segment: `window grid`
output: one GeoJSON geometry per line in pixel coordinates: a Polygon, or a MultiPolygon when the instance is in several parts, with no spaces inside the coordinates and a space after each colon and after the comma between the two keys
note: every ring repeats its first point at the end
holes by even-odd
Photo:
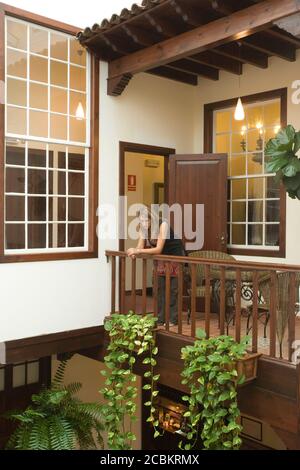
{"type": "MultiPolygon", "coordinates": [[[[35,25],[29,22],[8,17],[6,21],[5,48],[5,63],[8,64],[7,56],[9,51],[14,51],[26,55],[27,61],[26,70],[27,78],[8,73],[8,65],[6,66],[5,95],[6,110],[5,129],[7,141],[6,146],[24,145],[24,164],[19,165],[6,162],[5,166],[6,170],[11,168],[24,170],[24,193],[5,191],[5,196],[18,196],[24,198],[24,220],[7,220],[6,205],[5,206],[5,226],[15,225],[24,225],[24,249],[6,249],[4,254],[19,254],[79,252],[88,250],[89,164],[90,129],[90,105],[89,101],[90,93],[90,55],[86,54],[85,65],[79,65],[72,60],[71,50],[74,45],[72,36],[47,28],[35,25]],[[84,121],[86,136],[85,141],[71,141],[71,119],[76,119],[71,107],[71,93],[77,93],[73,97],[73,104],[77,104],[76,99],[82,102],[85,107],[85,117],[84,121]],[[10,108],[23,109],[26,113],[26,125],[25,134],[16,134],[7,131],[7,113],[10,108]],[[25,25],[27,45],[24,49],[8,45],[8,21],[25,25]],[[48,120],[47,127],[48,137],[43,137],[31,135],[30,120],[32,111],[47,114],[48,120]],[[29,248],[29,227],[35,225],[46,226],[45,243],[46,248],[29,248]],[[32,51],[31,35],[34,29],[47,32],[48,53],[44,55],[32,51]],[[47,60],[47,81],[33,80],[31,76],[31,57],[47,60]],[[45,199],[46,206],[45,213],[46,220],[28,220],[35,217],[29,217],[29,201],[39,197],[45,199]],[[8,79],[15,80],[11,85],[26,83],[26,105],[18,104],[18,99],[8,100],[8,79]],[[67,122],[66,139],[51,138],[51,116],[60,116],[65,117],[67,122]],[[45,194],[31,193],[29,186],[29,173],[32,169],[46,173],[42,179],[45,184],[45,194]],[[45,87],[48,93],[48,97],[46,101],[47,109],[41,109],[44,104],[35,108],[31,99],[31,88],[33,84],[45,87]],[[34,143],[41,143],[41,150],[45,150],[46,160],[45,165],[39,166],[29,165],[29,148],[34,143]],[[51,66],[56,63],[65,64],[67,75],[66,87],[52,82],[51,66]],[[66,113],[53,110],[52,95],[52,90],[61,90],[66,92],[66,113]],[[70,194],[69,179],[72,174],[83,175],[84,190],[82,194],[70,194]],[[75,87],[71,88],[71,69],[85,71],[85,89],[77,90],[75,87]],[[53,53],[53,45],[59,44],[56,37],[62,37],[66,39],[66,60],[57,59],[53,53]],[[70,197],[74,202],[77,198],[84,211],[84,220],[76,220],[69,214],[70,208],[70,197]],[[69,168],[69,152],[80,155],[84,155],[84,168],[80,170],[69,168]],[[65,168],[58,168],[54,161],[54,154],[62,151],[58,148],[53,151],[53,145],[62,145],[65,156],[65,168]],[[58,224],[65,225],[65,248],[53,247],[55,235],[59,246],[58,224]],[[74,233],[68,229],[73,226],[75,231],[81,225],[79,232],[84,234],[84,243],[80,246],[70,246],[71,243],[77,245],[78,241],[72,242],[70,236],[74,237],[74,233]],[[65,194],[55,194],[60,191],[53,188],[58,184],[59,175],[64,175],[65,194]],[[63,200],[65,204],[65,218],[58,214],[58,200],[63,200]],[[50,173],[52,184],[53,194],[50,194],[50,173]],[[50,151],[53,155],[53,163],[50,165],[50,151]],[[52,200],[52,216],[50,212],[50,200],[52,200]],[[52,228],[52,244],[50,240],[50,232],[52,228]],[[56,211],[54,211],[54,200],[56,205],[56,211]],[[55,41],[51,41],[53,33],[55,41]]],[[[82,88],[82,79],[80,75],[73,77],[79,81],[78,88],[82,88]]],[[[38,145],[31,148],[39,149],[38,145]]],[[[41,218],[45,217],[42,211],[41,218]]],[[[80,234],[79,239],[83,239],[80,234]]]]}
{"type": "MultiPolygon", "coordinates": [[[[228,244],[229,248],[263,249],[272,251],[279,250],[279,246],[266,245],[266,226],[280,225],[280,222],[267,222],[266,210],[267,202],[272,201],[280,201],[280,198],[273,198],[267,197],[267,179],[274,177],[274,174],[269,174],[264,171],[265,167],[265,156],[264,151],[248,151],[248,143],[249,131],[259,130],[255,127],[247,127],[245,131],[246,151],[233,152],[233,136],[242,136],[241,132],[233,131],[233,122],[230,118],[230,127],[229,131],[217,132],[216,117],[218,112],[225,113],[226,111],[233,112],[233,107],[214,111],[214,139],[213,144],[215,153],[216,151],[216,136],[229,136],[229,166],[231,171],[232,156],[239,156],[243,154],[246,160],[245,165],[246,170],[244,175],[228,176],[231,198],[227,201],[230,205],[229,232],[230,239],[228,244]],[[263,198],[253,199],[249,197],[249,181],[256,178],[262,178],[263,184],[263,198]],[[248,157],[252,155],[257,155],[260,152],[262,156],[262,173],[258,174],[249,174],[248,161],[248,157]],[[249,202],[262,202],[262,222],[253,222],[249,221],[249,202]],[[246,199],[233,199],[233,180],[246,180],[246,199]],[[246,206],[245,222],[233,222],[233,206],[234,202],[244,202],[246,206]],[[256,245],[249,244],[249,226],[262,226],[262,244],[256,245]],[[245,226],[245,244],[241,245],[233,244],[233,228],[236,224],[245,226]]],[[[258,106],[262,107],[264,113],[264,106],[273,103],[280,101],[277,99],[246,105],[244,105],[245,109],[258,106]]],[[[262,135],[263,143],[262,148],[265,149],[266,139],[266,131],[273,131],[276,126],[265,126],[264,124],[262,128],[264,131],[262,135]]],[[[265,121],[263,113],[263,123],[265,121]]]]}

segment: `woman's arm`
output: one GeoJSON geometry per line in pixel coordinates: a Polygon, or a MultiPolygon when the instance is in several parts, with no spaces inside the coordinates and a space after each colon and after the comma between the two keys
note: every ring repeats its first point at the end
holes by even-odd
{"type": "Polygon", "coordinates": [[[133,252],[128,256],[135,256],[140,254],[159,255],[163,252],[163,251],[168,233],[168,224],[165,222],[163,222],[160,227],[160,231],[156,247],[152,248],[137,247],[136,249],[132,249],[129,251],[133,252]]]}

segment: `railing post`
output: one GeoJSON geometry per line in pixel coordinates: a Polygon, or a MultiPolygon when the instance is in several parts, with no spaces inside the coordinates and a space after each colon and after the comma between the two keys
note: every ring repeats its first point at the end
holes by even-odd
{"type": "Polygon", "coordinates": [[[125,259],[124,257],[120,257],[120,304],[120,312],[121,314],[125,314],[125,302],[126,290],[125,292],[126,286],[126,274],[125,259]]]}
{"type": "Polygon", "coordinates": [[[111,279],[112,284],[111,289],[111,314],[117,313],[116,312],[116,257],[112,255],[111,260],[112,264],[111,279]]]}
{"type": "Polygon", "coordinates": [[[276,335],[277,313],[277,275],[276,271],[271,273],[270,296],[270,356],[272,357],[276,357],[276,335]]]}
{"type": "Polygon", "coordinates": [[[166,265],[165,286],[165,315],[166,331],[169,331],[170,327],[170,313],[171,293],[171,284],[170,267],[170,263],[166,261],[166,265]]]}
{"type": "Polygon", "coordinates": [[[296,328],[296,319],[295,315],[296,305],[296,273],[292,271],[289,275],[289,300],[288,307],[289,311],[288,328],[288,349],[289,361],[292,361],[293,355],[295,351],[294,348],[296,328]]]}
{"type": "Polygon", "coordinates": [[[182,335],[182,319],[183,299],[183,265],[180,263],[178,267],[178,333],[182,335]]]}
{"type": "Polygon", "coordinates": [[[253,301],[252,312],[252,349],[253,353],[257,353],[258,349],[258,293],[259,289],[258,278],[258,272],[254,270],[253,275],[253,285],[252,289],[253,293],[253,298],[252,303],[253,301]]]}
{"type": "Polygon", "coordinates": [[[158,263],[155,259],[154,263],[153,274],[153,304],[154,314],[157,319],[158,316],[158,275],[157,271],[158,263]]]}
{"type": "Polygon", "coordinates": [[[205,265],[205,329],[207,338],[211,337],[210,336],[210,321],[211,311],[210,313],[211,307],[211,286],[210,271],[210,267],[209,265],[205,265]]]}
{"type": "Polygon", "coordinates": [[[142,290],[142,314],[145,315],[146,315],[147,305],[147,259],[143,259],[143,272],[142,277],[143,281],[142,290]]]}
{"type": "Polygon", "coordinates": [[[131,290],[132,288],[131,297],[131,310],[134,312],[136,312],[136,258],[133,258],[131,261],[131,290]]]}
{"type": "Polygon", "coordinates": [[[193,338],[196,337],[196,298],[197,294],[196,273],[196,265],[192,263],[191,268],[191,303],[190,301],[191,309],[191,335],[193,338]]]}
{"type": "Polygon", "coordinates": [[[220,334],[223,335],[225,334],[225,320],[226,300],[226,285],[225,272],[225,268],[221,266],[220,286],[220,334]]]}
{"type": "Polygon", "coordinates": [[[241,269],[238,268],[236,271],[236,296],[235,301],[236,305],[235,318],[235,340],[239,343],[241,339],[241,298],[242,290],[241,273],[241,269]]]}

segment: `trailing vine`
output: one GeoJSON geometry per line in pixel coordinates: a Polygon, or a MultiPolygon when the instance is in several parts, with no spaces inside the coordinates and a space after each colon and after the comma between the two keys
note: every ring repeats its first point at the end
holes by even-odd
{"type": "Polygon", "coordinates": [[[154,369],[157,363],[155,358],[159,352],[155,344],[154,331],[157,319],[152,315],[141,316],[129,311],[128,315],[113,314],[105,323],[105,328],[110,337],[110,343],[108,347],[109,354],[105,358],[106,370],[101,371],[105,378],[105,386],[101,391],[105,401],[102,410],[105,428],[108,432],[108,445],[111,450],[130,450],[136,437],[132,431],[132,425],[136,420],[136,406],[135,399],[139,396],[136,384],[136,376],[133,370],[138,356],[142,356],[142,363],[149,368],[144,374],[147,383],[143,388],[150,393],[150,400],[144,404],[149,408],[149,417],[147,421],[154,427],[154,436],[158,437],[161,433],[157,430],[159,424],[155,417],[154,401],[158,394],[156,385],[160,375],[154,375],[154,369]]]}
{"type": "Polygon", "coordinates": [[[182,357],[184,364],[182,383],[190,388],[190,395],[182,398],[188,405],[188,410],[184,415],[188,420],[188,430],[187,437],[188,443],[180,442],[180,447],[186,450],[190,450],[196,446],[199,437],[201,437],[204,449],[211,450],[238,450],[242,443],[240,435],[242,429],[238,421],[240,414],[237,401],[237,386],[244,382],[244,377],[239,377],[236,368],[236,362],[244,356],[248,342],[248,338],[244,338],[241,344],[236,343],[232,337],[224,336],[207,339],[204,330],[198,330],[196,340],[193,346],[188,346],[182,349],[182,357]]]}

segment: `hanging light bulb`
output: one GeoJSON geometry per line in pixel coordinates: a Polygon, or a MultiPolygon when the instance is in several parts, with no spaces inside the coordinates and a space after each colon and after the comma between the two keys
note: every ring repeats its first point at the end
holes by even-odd
{"type": "Polygon", "coordinates": [[[85,115],[83,106],[81,101],[80,101],[77,107],[76,112],[76,119],[79,120],[83,120],[85,119],[85,115]]]}
{"type": "Polygon", "coordinates": [[[239,121],[243,121],[245,118],[245,113],[244,108],[242,103],[241,98],[239,98],[237,104],[234,116],[235,120],[239,121]]]}

